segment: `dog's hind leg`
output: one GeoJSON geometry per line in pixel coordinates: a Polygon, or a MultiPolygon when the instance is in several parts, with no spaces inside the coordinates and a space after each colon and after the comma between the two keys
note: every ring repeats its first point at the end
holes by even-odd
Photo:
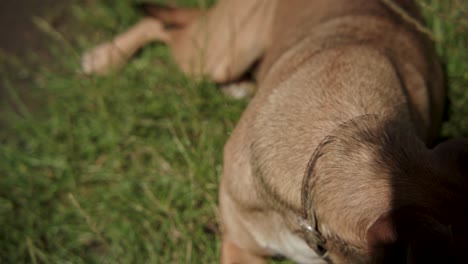
{"type": "Polygon", "coordinates": [[[125,32],[117,36],[111,41],[103,43],[97,46],[89,51],[85,52],[82,58],[82,68],[85,73],[91,74],[104,74],[115,68],[121,66],[139,49],[150,42],[157,41],[168,42],[170,36],[164,28],[164,25],[158,20],[151,17],[146,17],[138,23],[125,32]]]}
{"type": "Polygon", "coordinates": [[[263,54],[269,44],[270,28],[275,8],[275,0],[238,0],[234,1],[220,0],[217,5],[205,12],[196,13],[192,10],[183,9],[178,13],[177,9],[161,9],[153,11],[157,18],[169,24],[182,25],[171,30],[171,36],[169,44],[175,60],[184,73],[197,78],[204,76],[217,83],[226,83],[238,80],[263,54]]]}
{"type": "Polygon", "coordinates": [[[140,8],[149,16],[151,16],[161,21],[164,25],[168,26],[172,26],[179,27],[185,26],[201,16],[204,12],[204,10],[197,8],[192,8],[174,7],[152,3],[145,3],[140,5],[140,8]]]}
{"type": "Polygon", "coordinates": [[[276,0],[220,0],[217,5],[206,11],[194,9],[166,7],[158,5],[154,6],[148,5],[143,6],[147,14],[154,17],[147,17],[124,33],[116,37],[113,41],[102,44],[84,54],[82,61],[83,70],[87,73],[103,74],[116,67],[123,65],[130,56],[147,43],[154,41],[162,41],[170,46],[175,61],[184,73],[193,77],[198,78],[205,76],[217,83],[227,83],[238,80],[263,54],[269,43],[270,29],[276,4],[276,0]]]}

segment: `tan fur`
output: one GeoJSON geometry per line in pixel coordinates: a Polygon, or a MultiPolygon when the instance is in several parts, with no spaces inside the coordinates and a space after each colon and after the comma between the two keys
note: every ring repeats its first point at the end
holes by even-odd
{"type": "MultiPolygon", "coordinates": [[[[257,75],[258,89],[225,146],[224,153],[224,168],[220,189],[220,204],[223,240],[221,263],[263,263],[267,256],[283,255],[301,263],[324,263],[304,241],[304,234],[296,219],[302,214],[301,191],[304,172],[314,150],[319,156],[314,166],[310,195],[320,231],[325,238],[330,260],[339,263],[356,263],[383,262],[398,259],[401,247],[406,261],[422,262],[419,246],[436,237],[431,246],[458,260],[460,252],[467,249],[449,229],[465,234],[461,223],[467,219],[465,191],[467,187],[466,169],[458,159],[465,161],[468,143],[464,141],[455,148],[451,142],[435,151],[426,148],[437,135],[441,120],[445,94],[441,70],[430,41],[410,23],[378,0],[220,0],[217,5],[206,11],[155,8],[148,12],[156,17],[148,18],[111,42],[84,55],[83,66],[86,72],[103,73],[120,64],[140,47],[153,40],[165,41],[171,48],[175,59],[185,73],[195,76],[205,75],[219,83],[231,82],[242,76],[256,60],[261,59],[257,75]],[[444,247],[448,238],[453,240],[454,246],[444,247]],[[452,156],[457,160],[447,160],[447,155],[452,156]],[[175,24],[174,28],[163,27],[175,24]]],[[[415,3],[409,0],[394,0],[398,5],[417,21],[421,19],[415,3]]]]}

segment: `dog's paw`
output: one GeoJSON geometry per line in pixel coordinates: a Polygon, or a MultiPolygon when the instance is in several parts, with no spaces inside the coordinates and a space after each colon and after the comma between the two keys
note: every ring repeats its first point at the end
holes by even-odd
{"type": "Polygon", "coordinates": [[[256,88],[256,84],[254,82],[250,81],[241,81],[243,82],[233,83],[221,86],[221,91],[227,96],[231,97],[235,99],[244,99],[252,97],[255,92],[256,88]]]}
{"type": "Polygon", "coordinates": [[[87,74],[104,74],[117,67],[122,65],[126,61],[126,57],[120,49],[112,42],[107,42],[97,46],[89,51],[88,51],[83,54],[81,64],[83,72],[87,74]]]}

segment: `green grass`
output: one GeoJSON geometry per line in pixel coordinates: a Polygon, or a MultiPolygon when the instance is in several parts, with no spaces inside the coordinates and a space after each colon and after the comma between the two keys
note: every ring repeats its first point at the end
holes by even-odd
{"type": "MultiPolygon", "coordinates": [[[[54,60],[43,65],[32,68],[22,62],[4,55],[0,59],[0,74],[4,85],[10,88],[8,98],[3,103],[15,104],[17,111],[4,111],[1,118],[9,124],[0,133],[0,263],[216,263],[219,256],[219,238],[217,222],[217,190],[222,168],[222,148],[247,102],[231,100],[222,96],[213,84],[208,82],[196,83],[182,75],[172,61],[166,47],[157,44],[148,46],[124,68],[105,77],[88,77],[78,71],[80,53],[85,49],[123,30],[139,18],[132,1],[93,0],[71,8],[72,22],[66,32],[58,32],[45,20],[36,20],[37,25],[51,37],[50,47],[54,60]],[[28,102],[24,104],[16,88],[19,80],[27,80],[28,102]]],[[[468,136],[468,90],[468,30],[467,7],[455,7],[456,0],[426,1],[424,8],[429,27],[434,32],[439,53],[446,66],[451,101],[450,118],[444,125],[441,133],[443,137],[468,136]]],[[[201,1],[177,1],[176,3],[195,6],[201,1]]]]}

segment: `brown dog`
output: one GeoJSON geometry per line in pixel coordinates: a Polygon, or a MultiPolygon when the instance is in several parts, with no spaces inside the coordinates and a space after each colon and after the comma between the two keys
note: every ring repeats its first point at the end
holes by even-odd
{"type": "Polygon", "coordinates": [[[264,263],[267,256],[282,255],[301,263],[321,263],[328,261],[339,263],[461,263],[468,248],[466,224],[468,218],[467,179],[468,142],[461,140],[449,141],[430,151],[426,146],[436,137],[441,120],[445,95],[441,70],[430,42],[417,28],[421,17],[414,2],[410,0],[393,0],[411,20],[378,0],[221,0],[216,6],[207,11],[158,7],[146,7],[151,15],[112,42],[100,45],[83,57],[83,69],[90,73],[104,73],[116,65],[120,65],[139,48],[148,42],[158,40],[170,45],[175,59],[183,71],[194,76],[206,75],[216,82],[223,83],[237,80],[256,61],[260,60],[257,80],[259,88],[225,146],[223,175],[220,190],[220,204],[223,238],[222,263],[264,263]]]}

